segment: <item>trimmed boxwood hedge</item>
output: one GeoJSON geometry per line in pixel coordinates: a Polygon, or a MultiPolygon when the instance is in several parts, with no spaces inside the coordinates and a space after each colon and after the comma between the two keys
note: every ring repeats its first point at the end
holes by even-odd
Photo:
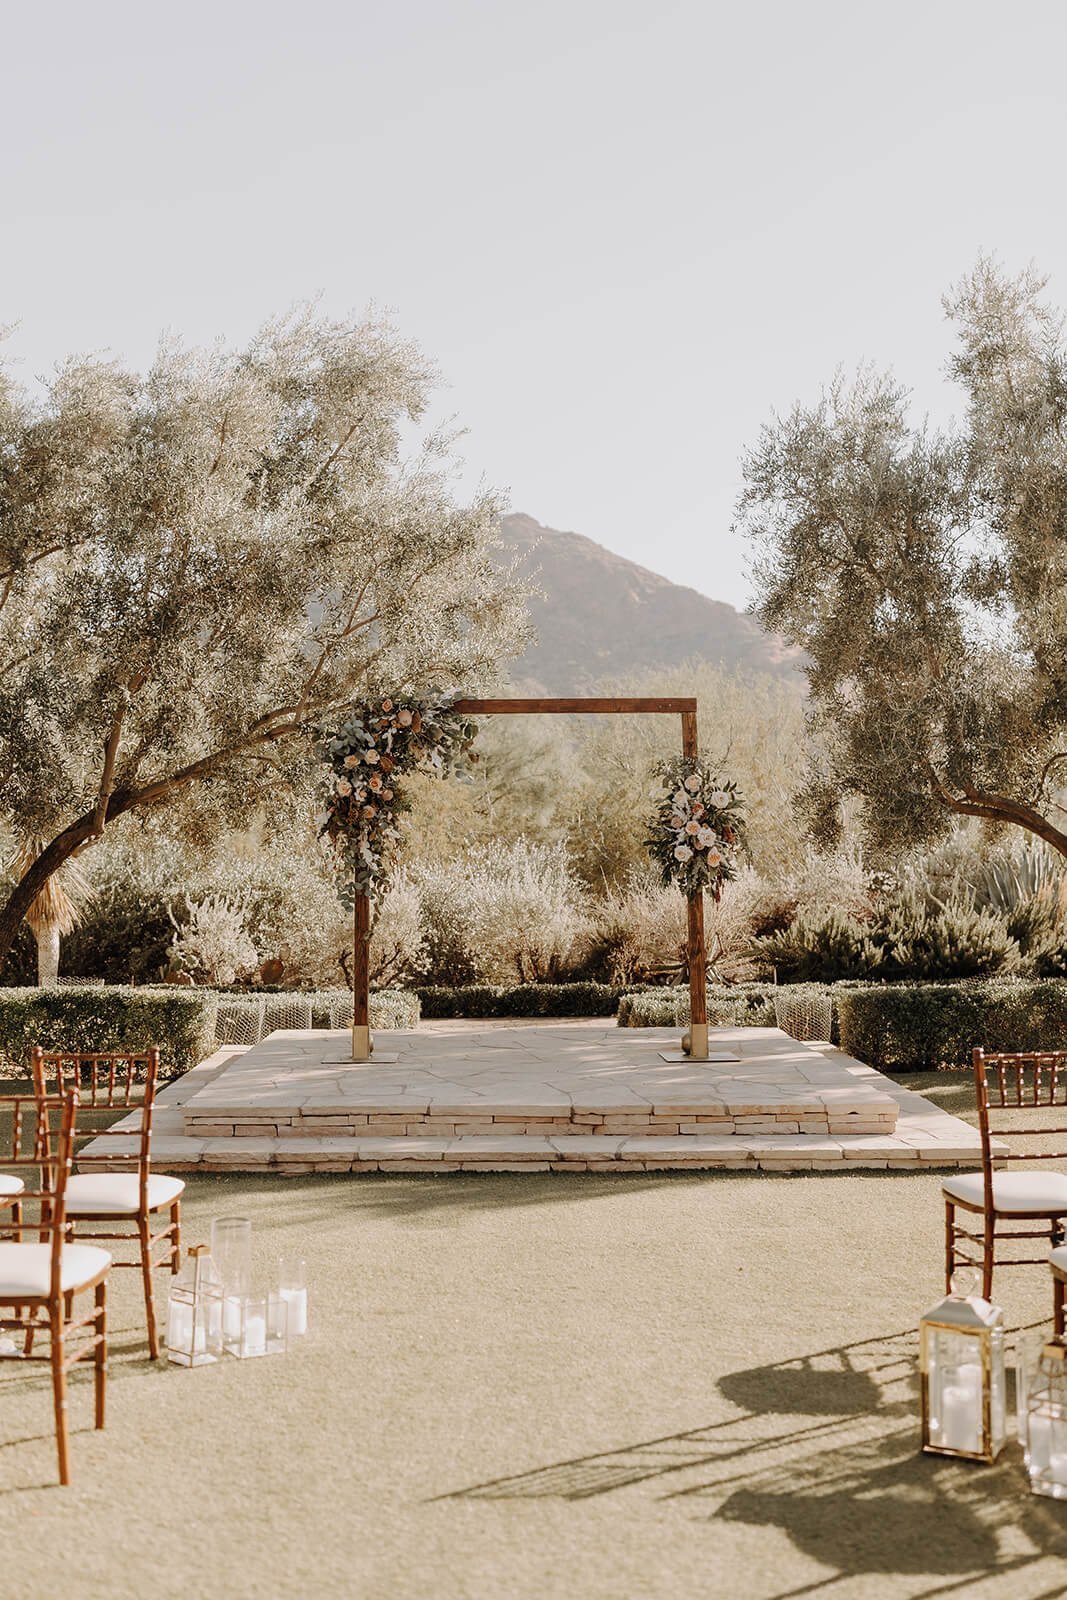
{"type": "Polygon", "coordinates": [[[1029,980],[994,977],[957,982],[851,986],[836,995],[841,1047],[850,1054],[879,1070],[906,1071],[968,1066],[975,1045],[991,1050],[1067,1049],[1067,981],[1061,979],[1029,980]]]}
{"type": "Polygon", "coordinates": [[[156,1043],[160,1046],[162,1075],[171,1076],[187,1071],[215,1049],[217,995],[211,990],[170,987],[67,987],[0,988],[0,1056],[11,1065],[29,1071],[29,1054],[35,1043],[51,1049],[68,1048],[89,1051],[142,1050],[156,1043]]]}
{"type": "Polygon", "coordinates": [[[613,1017],[620,999],[627,991],[621,987],[591,982],[562,984],[538,983],[512,986],[475,985],[459,987],[431,986],[421,987],[416,991],[425,1018],[473,1018],[555,1016],[563,1017],[590,1016],[613,1017]]]}
{"type": "MultiPolygon", "coordinates": [[[[711,1026],[775,1026],[774,984],[719,985],[708,986],[708,1021],[711,1026]]],[[[690,1021],[690,995],[688,987],[674,987],[645,991],[630,991],[619,998],[618,1025],[624,1027],[681,1026],[690,1021]]],[[[798,994],[807,990],[823,991],[823,985],[791,986],[798,994]]]]}

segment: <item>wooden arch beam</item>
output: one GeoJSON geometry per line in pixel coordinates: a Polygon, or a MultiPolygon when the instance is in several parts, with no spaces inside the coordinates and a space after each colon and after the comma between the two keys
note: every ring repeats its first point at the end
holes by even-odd
{"type": "MultiPolygon", "coordinates": [[[[698,753],[697,699],[693,697],[605,697],[537,698],[511,697],[507,698],[467,698],[453,702],[452,709],[459,714],[474,717],[488,715],[583,714],[667,714],[681,717],[682,755],[694,759],[698,753]]],[[[689,1034],[689,1051],[694,1058],[706,1058],[708,1051],[705,930],[702,893],[687,898],[687,956],[689,969],[691,1020],[689,1034]]],[[[369,898],[357,894],[355,910],[355,943],[353,967],[353,1015],[352,1044],[354,1060],[370,1060],[372,1047],[369,1022],[369,898]]]]}

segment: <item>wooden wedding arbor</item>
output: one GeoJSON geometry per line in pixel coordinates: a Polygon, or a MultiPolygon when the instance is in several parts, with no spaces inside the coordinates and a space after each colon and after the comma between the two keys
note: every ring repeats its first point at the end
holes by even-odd
{"type": "MultiPolygon", "coordinates": [[[[620,697],[538,698],[464,699],[454,702],[452,709],[463,716],[554,714],[644,714],[675,715],[681,718],[682,756],[695,759],[698,754],[697,701],[695,697],[637,698],[620,697]]],[[[690,1031],[682,1042],[682,1050],[696,1059],[708,1059],[708,1033],[706,999],[706,955],[702,893],[687,897],[688,919],[687,942],[691,1009],[690,1031]]],[[[369,1012],[369,963],[370,899],[365,893],[355,895],[354,930],[352,1061],[370,1062],[373,1048],[369,1012]]]]}

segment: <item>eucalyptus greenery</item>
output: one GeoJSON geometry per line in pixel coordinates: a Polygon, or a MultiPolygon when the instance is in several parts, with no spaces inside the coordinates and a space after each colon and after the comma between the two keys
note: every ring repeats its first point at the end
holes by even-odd
{"type": "Polygon", "coordinates": [[[1064,782],[1067,778],[1067,356],[1061,319],[1041,299],[1045,281],[1029,270],[1013,278],[984,258],[944,301],[958,338],[949,373],[962,386],[968,407],[962,424],[941,430],[913,420],[907,391],[894,377],[864,370],[850,383],[839,377],[816,405],[799,405],[767,426],[747,461],[739,524],[752,541],[758,606],[764,622],[807,652],[816,761],[803,801],[817,837],[829,842],[841,834],[841,801],[858,800],[869,842],[892,857],[945,836],[958,815],[1019,827],[1067,855],[1064,782]]]}
{"type": "Polygon", "coordinates": [[[410,464],[401,457],[407,428],[424,414],[434,374],[418,351],[382,322],[330,322],[306,310],[268,325],[243,350],[195,352],[167,344],[143,377],[100,358],[67,362],[39,398],[21,390],[0,370],[0,818],[16,837],[42,839],[0,910],[0,964],[26,911],[54,872],[125,814],[143,815],[196,794],[174,813],[208,845],[224,823],[246,824],[251,813],[292,814],[292,787],[310,790],[316,765],[301,734],[313,718],[338,713],[383,680],[414,696],[431,684],[460,683],[473,694],[496,685],[502,661],[521,649],[527,634],[524,593],[494,558],[500,500],[486,492],[465,506],[453,498],[450,440],[433,436],[410,464]]]}

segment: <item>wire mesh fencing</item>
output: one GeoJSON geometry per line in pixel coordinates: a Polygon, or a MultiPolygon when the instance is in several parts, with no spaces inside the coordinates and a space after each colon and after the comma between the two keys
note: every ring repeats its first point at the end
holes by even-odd
{"type": "Polygon", "coordinates": [[[776,1023],[779,1029],[798,1041],[828,1042],[831,1037],[833,1009],[831,996],[827,993],[813,993],[793,994],[788,986],[775,993],[774,1000],[776,1023]]]}

